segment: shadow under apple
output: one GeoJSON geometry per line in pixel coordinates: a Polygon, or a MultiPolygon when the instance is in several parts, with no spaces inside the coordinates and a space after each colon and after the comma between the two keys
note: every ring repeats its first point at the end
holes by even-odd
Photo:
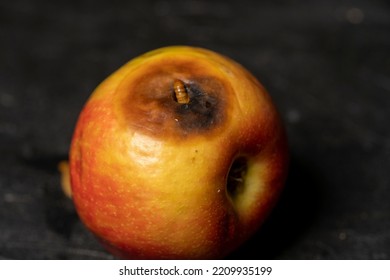
{"type": "Polygon", "coordinates": [[[19,155],[20,162],[28,167],[41,172],[42,182],[42,199],[39,203],[43,205],[45,221],[49,229],[62,236],[69,240],[74,223],[77,222],[78,218],[72,202],[63,192],[60,183],[60,179],[58,165],[61,161],[67,160],[67,154],[57,154],[53,155],[38,147],[29,148],[28,152],[24,152],[19,155]]]}

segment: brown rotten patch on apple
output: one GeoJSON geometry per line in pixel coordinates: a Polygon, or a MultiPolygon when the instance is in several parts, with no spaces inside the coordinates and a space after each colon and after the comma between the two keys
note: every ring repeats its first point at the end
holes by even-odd
{"type": "Polygon", "coordinates": [[[127,122],[132,126],[139,128],[145,133],[151,135],[171,138],[201,135],[209,135],[216,133],[226,124],[228,116],[228,104],[227,99],[231,91],[229,84],[212,75],[207,75],[207,70],[193,62],[181,60],[172,62],[156,62],[156,67],[150,66],[135,79],[126,79],[119,87],[119,91],[126,90],[125,102],[120,102],[127,122]]]}
{"type": "Polygon", "coordinates": [[[185,91],[184,96],[189,96],[183,98],[183,92],[179,96],[177,91],[174,91],[173,100],[177,102],[179,106],[175,106],[175,118],[180,126],[180,128],[189,131],[187,132],[194,131],[198,132],[205,131],[217,125],[222,119],[221,105],[217,96],[213,94],[208,93],[198,85],[204,83],[204,81],[192,82],[185,84],[180,80],[175,80],[175,84],[179,81],[182,84],[185,91]]]}

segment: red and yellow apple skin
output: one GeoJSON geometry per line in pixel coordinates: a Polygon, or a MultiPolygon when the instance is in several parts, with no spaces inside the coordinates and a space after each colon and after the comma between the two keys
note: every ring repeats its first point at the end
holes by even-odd
{"type": "Polygon", "coordinates": [[[286,138],[279,116],[268,94],[259,82],[240,65],[228,58],[211,51],[199,48],[179,46],[159,49],[145,54],[129,62],[105,80],[93,93],[80,114],[73,137],[70,152],[70,170],[73,200],[81,220],[105,245],[113,253],[123,258],[134,259],[208,259],[223,258],[250,237],[261,225],[276,202],[285,180],[287,171],[288,153],[286,138]],[[180,104],[175,97],[174,83],[177,79],[182,82],[190,103],[180,104]]]}

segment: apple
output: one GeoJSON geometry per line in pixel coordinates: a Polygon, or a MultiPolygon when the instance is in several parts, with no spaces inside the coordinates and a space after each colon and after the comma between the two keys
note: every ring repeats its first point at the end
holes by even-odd
{"type": "Polygon", "coordinates": [[[103,243],[108,250],[121,258],[134,259],[217,259],[225,257],[249,238],[261,225],[275,204],[281,191],[286,177],[288,161],[287,141],[281,120],[271,99],[259,81],[240,65],[227,57],[205,49],[183,46],[174,46],[154,50],[130,61],[101,83],[93,93],[82,110],[76,125],[70,149],[70,168],[72,197],[80,219],[103,243]]]}

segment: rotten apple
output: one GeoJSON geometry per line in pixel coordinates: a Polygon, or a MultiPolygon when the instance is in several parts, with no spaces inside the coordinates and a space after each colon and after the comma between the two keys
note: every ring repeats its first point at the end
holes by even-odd
{"type": "Polygon", "coordinates": [[[286,138],[280,118],[267,92],[254,76],[233,60],[209,50],[184,46],[164,48],[149,52],[132,60],[109,77],[94,91],[80,114],[72,141],[70,153],[70,169],[73,201],[81,220],[103,243],[113,253],[123,258],[138,259],[202,259],[223,258],[250,237],[264,221],[277,200],[286,178],[288,155],[286,138]]]}

